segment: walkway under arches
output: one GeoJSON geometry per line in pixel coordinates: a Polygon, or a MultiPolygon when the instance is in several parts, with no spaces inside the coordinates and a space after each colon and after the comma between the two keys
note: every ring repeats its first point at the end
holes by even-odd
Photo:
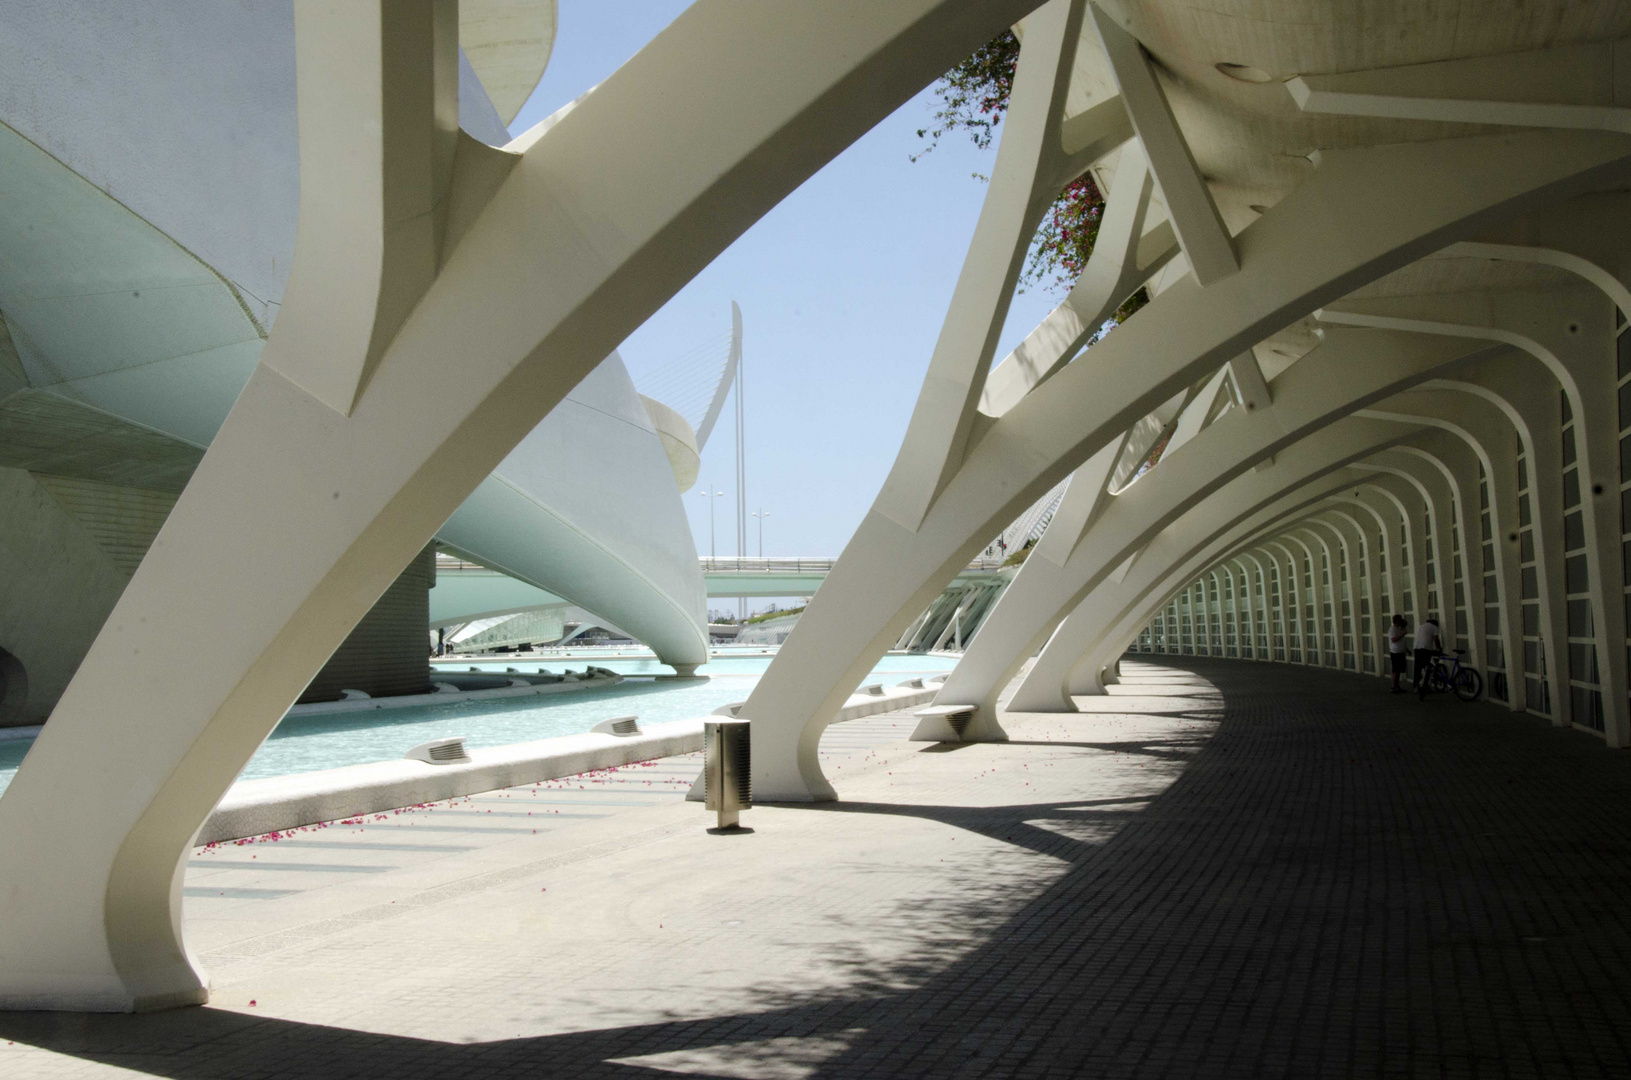
{"type": "Polygon", "coordinates": [[[106,1075],[123,1068],[173,1079],[264,1074],[274,1062],[286,1075],[368,1077],[478,1073],[485,1076],[1024,1076],[1229,1077],[1354,1075],[1611,1076],[1631,1070],[1631,1036],[1624,1022],[1631,965],[1631,757],[1604,752],[1600,739],[1490,704],[1390,696],[1381,679],[1299,666],[1192,657],[1128,658],[1108,695],[1077,698],[1080,714],[1004,714],[1008,744],[924,745],[894,739],[840,761],[846,802],[754,808],[750,836],[714,837],[679,799],[505,845],[503,854],[448,856],[428,878],[372,873],[326,903],[343,925],[306,940],[294,928],[237,945],[233,962],[218,962],[210,1007],[141,1016],[0,1014],[0,1074],[39,1077],[106,1075]]]}

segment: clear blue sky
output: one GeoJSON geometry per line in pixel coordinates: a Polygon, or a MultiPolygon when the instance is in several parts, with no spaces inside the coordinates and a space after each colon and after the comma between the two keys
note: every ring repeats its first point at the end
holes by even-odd
{"type": "MultiPolygon", "coordinates": [[[[934,153],[912,163],[935,100],[927,91],[880,124],[763,218],[627,340],[620,350],[635,379],[728,329],[730,300],[740,303],[744,316],[749,508],[769,511],[764,537],[766,555],[836,556],[874,499],[900,445],[986,190],[971,174],[989,174],[993,152],[980,153],[962,136],[948,137],[934,153]]],[[[558,35],[546,76],[510,128],[517,134],[610,75],[688,5],[680,0],[560,0],[558,35]]],[[[708,554],[708,501],[698,495],[705,483],[726,492],[717,509],[718,554],[735,554],[734,454],[728,408],[705,451],[699,485],[684,497],[700,553],[708,554]]],[[[1058,299],[1034,290],[1017,298],[997,358],[1018,342],[1058,299]]],[[[748,555],[757,554],[757,527],[750,517],[748,555]]]]}

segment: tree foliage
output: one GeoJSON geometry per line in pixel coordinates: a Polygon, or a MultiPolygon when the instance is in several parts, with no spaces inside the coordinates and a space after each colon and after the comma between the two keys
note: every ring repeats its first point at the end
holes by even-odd
{"type": "MultiPolygon", "coordinates": [[[[1007,111],[1020,52],[1020,43],[1011,30],[1005,30],[941,77],[934,88],[939,101],[931,126],[917,132],[928,143],[912,160],[931,152],[946,133],[965,131],[980,150],[989,148],[1007,111]]],[[[1090,173],[1084,173],[1062,191],[1045,215],[1033,239],[1020,287],[1040,286],[1068,292],[1086,266],[1096,240],[1105,201],[1090,173]]],[[[1142,288],[1125,302],[1114,318],[1120,322],[1148,301],[1142,288]]]]}

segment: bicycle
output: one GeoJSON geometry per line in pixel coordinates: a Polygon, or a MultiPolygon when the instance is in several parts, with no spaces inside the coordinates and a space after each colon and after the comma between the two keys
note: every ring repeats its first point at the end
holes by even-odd
{"type": "Polygon", "coordinates": [[[1470,702],[1477,700],[1483,691],[1482,677],[1476,669],[1462,665],[1460,658],[1466,651],[1457,649],[1451,652],[1434,654],[1424,684],[1425,691],[1440,692],[1453,691],[1460,700],[1470,702]]]}

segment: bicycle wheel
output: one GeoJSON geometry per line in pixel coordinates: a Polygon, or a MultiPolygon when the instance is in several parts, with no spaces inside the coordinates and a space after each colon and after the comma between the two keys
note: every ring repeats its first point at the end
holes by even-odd
{"type": "Polygon", "coordinates": [[[1482,691],[1483,685],[1481,675],[1474,669],[1462,667],[1457,674],[1455,680],[1454,692],[1461,701],[1471,702],[1477,700],[1482,691]]]}
{"type": "Polygon", "coordinates": [[[1432,692],[1447,692],[1450,688],[1446,669],[1441,665],[1436,663],[1428,670],[1428,689],[1432,692]]]}

